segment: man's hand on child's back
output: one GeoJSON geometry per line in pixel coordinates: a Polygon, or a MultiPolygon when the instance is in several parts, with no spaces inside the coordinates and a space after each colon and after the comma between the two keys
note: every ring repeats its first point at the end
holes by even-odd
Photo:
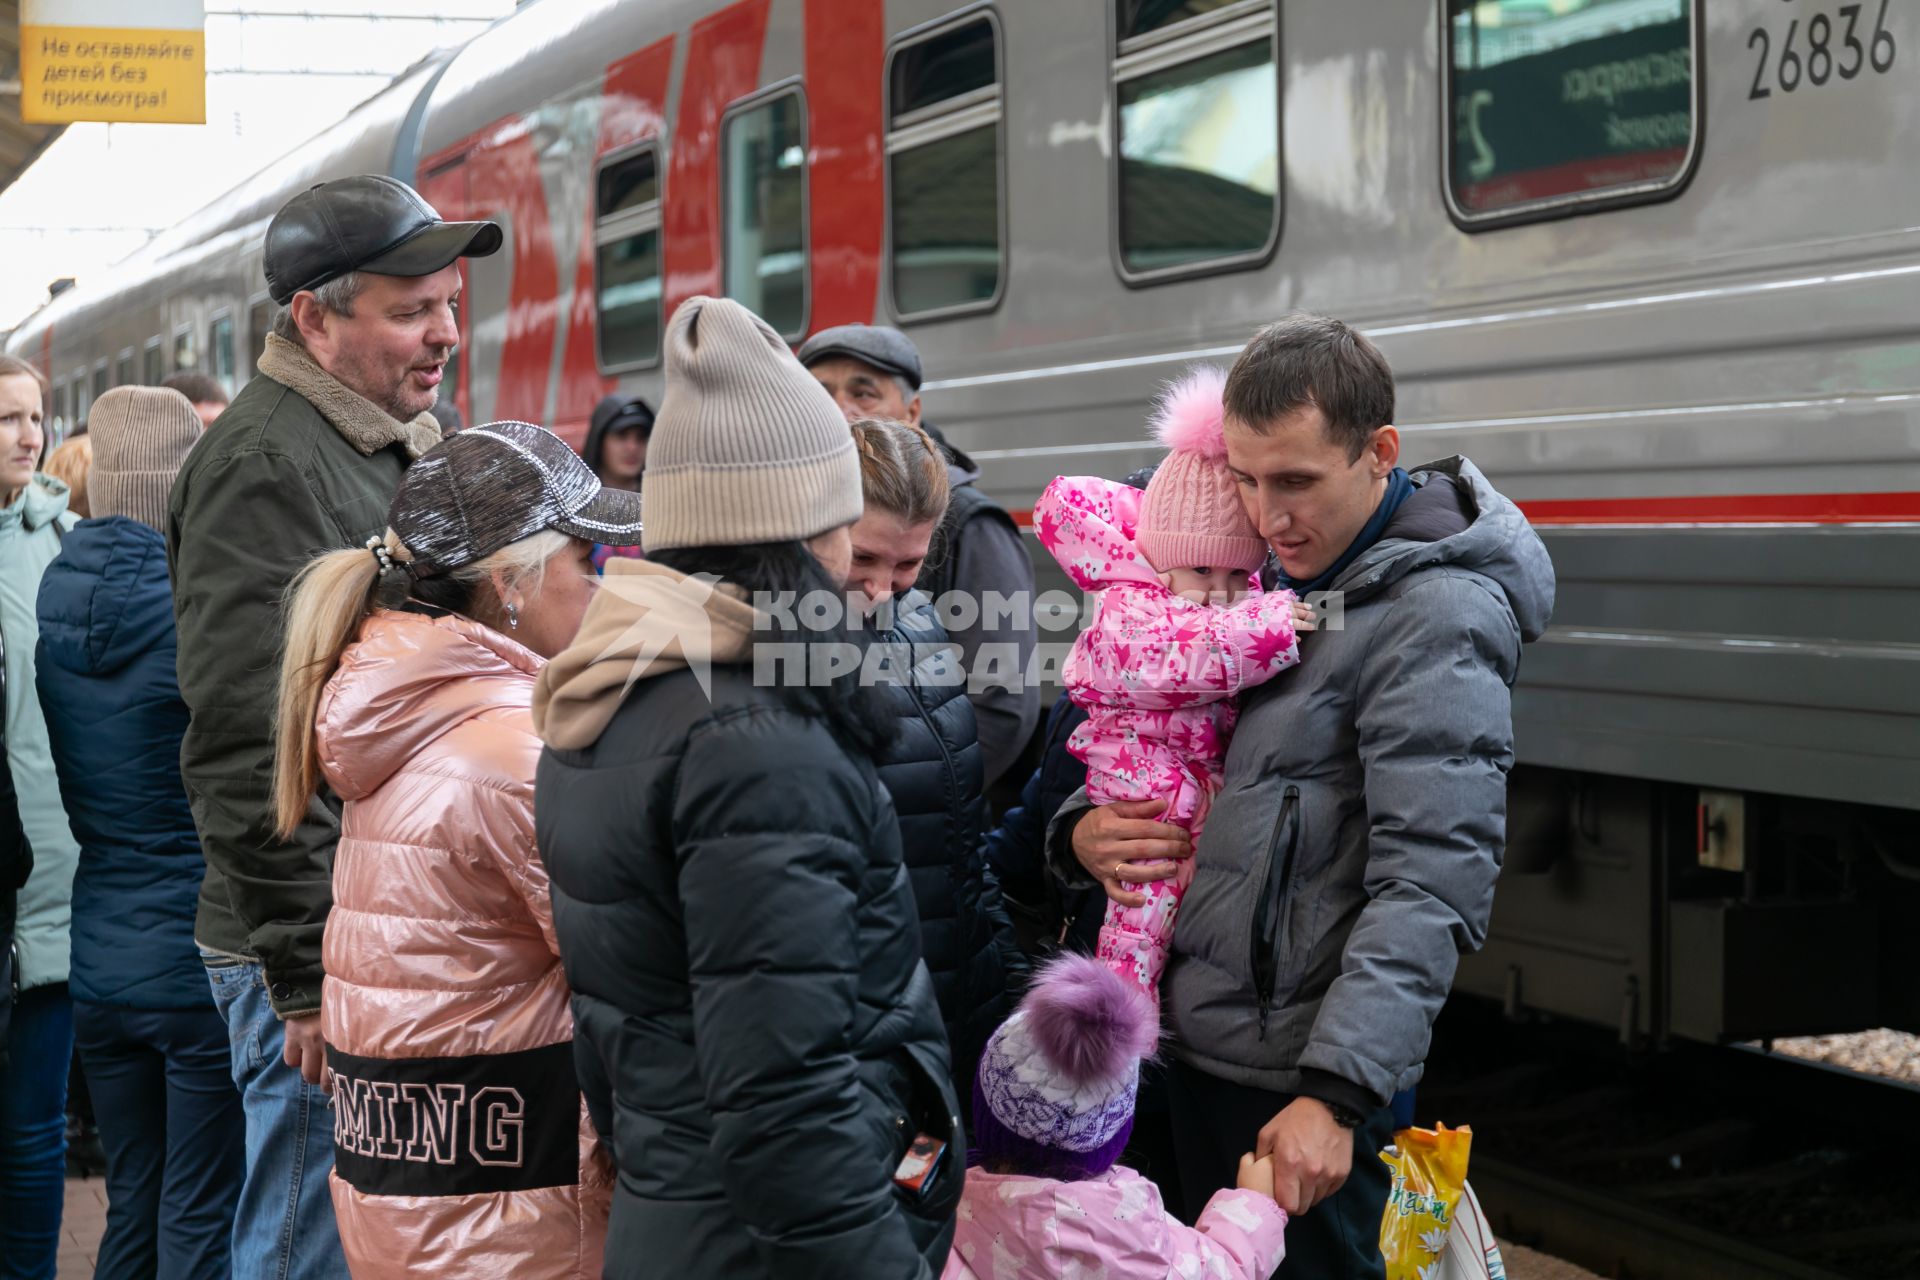
{"type": "Polygon", "coordinates": [[[1146,895],[1129,886],[1174,878],[1178,872],[1177,861],[1192,856],[1192,845],[1185,829],[1151,820],[1169,807],[1164,799],[1138,802],[1119,801],[1090,810],[1074,826],[1070,840],[1075,857],[1114,902],[1127,907],[1145,906],[1146,895]]]}
{"type": "Polygon", "coordinates": [[[1292,622],[1296,632],[1311,632],[1317,628],[1317,616],[1313,607],[1302,600],[1296,598],[1291,606],[1292,622]]]}
{"type": "Polygon", "coordinates": [[[1259,1132],[1254,1154],[1273,1159],[1273,1199],[1291,1216],[1301,1215],[1341,1188],[1351,1172],[1354,1143],[1353,1133],[1339,1125],[1328,1106],[1316,1099],[1301,1096],[1286,1106],[1259,1132]]]}

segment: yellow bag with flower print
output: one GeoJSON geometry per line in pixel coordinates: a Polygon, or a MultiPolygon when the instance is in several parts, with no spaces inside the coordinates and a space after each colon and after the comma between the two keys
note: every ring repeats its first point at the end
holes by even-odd
{"type": "Polygon", "coordinates": [[[1432,1280],[1442,1274],[1441,1267],[1465,1188],[1471,1137],[1470,1126],[1452,1130],[1441,1124],[1436,1130],[1409,1128],[1395,1132],[1395,1143],[1379,1155],[1391,1170],[1391,1185],[1380,1233],[1380,1248],[1386,1264],[1386,1280],[1432,1280]]]}

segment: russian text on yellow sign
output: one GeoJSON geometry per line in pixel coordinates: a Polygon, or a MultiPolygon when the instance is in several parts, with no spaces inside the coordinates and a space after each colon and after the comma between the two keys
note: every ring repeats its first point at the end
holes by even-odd
{"type": "Polygon", "coordinates": [[[20,45],[21,117],[25,123],[59,124],[85,122],[205,123],[205,43],[203,30],[132,29],[64,26],[22,26],[20,45]]]}

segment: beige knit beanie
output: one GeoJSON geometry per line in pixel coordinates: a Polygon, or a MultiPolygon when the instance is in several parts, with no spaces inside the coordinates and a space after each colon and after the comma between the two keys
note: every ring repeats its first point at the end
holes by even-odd
{"type": "Polygon", "coordinates": [[[1201,366],[1168,388],[1158,402],[1152,424],[1156,438],[1171,451],[1151,477],[1144,495],[1136,535],[1137,544],[1157,573],[1184,568],[1259,570],[1268,554],[1267,545],[1246,513],[1226,458],[1222,401],[1224,376],[1210,366],[1201,366]]]}
{"type": "Polygon", "coordinates": [[[201,423],[190,401],[179,391],[159,387],[121,386],[107,391],[95,401],[89,417],[89,434],[94,442],[94,459],[89,478],[89,504],[92,517],[124,515],[165,533],[170,491],[176,473],[201,434],[201,423]]]}
{"type": "Polygon", "coordinates": [[[841,410],[769,325],[734,300],[699,296],[688,299],[674,312],[665,337],[665,390],[650,438],[641,489],[648,550],[802,540],[860,519],[863,503],[861,476],[852,436],[841,410]]]}

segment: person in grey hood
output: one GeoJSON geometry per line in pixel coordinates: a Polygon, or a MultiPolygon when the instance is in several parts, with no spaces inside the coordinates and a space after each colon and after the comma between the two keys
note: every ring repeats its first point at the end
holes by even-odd
{"type": "MultiPolygon", "coordinates": [[[[1161,989],[1172,1032],[1171,1101],[1180,1177],[1193,1207],[1233,1181],[1239,1154],[1249,1148],[1276,1161],[1275,1198],[1293,1217],[1281,1276],[1364,1277],[1385,1274],[1376,1243],[1389,1180],[1375,1153],[1391,1138],[1390,1096],[1419,1080],[1433,1021],[1451,985],[1459,955],[1483,943],[1504,847],[1507,773],[1514,757],[1510,697],[1523,646],[1546,628],[1555,582],[1547,552],[1519,510],[1462,457],[1402,471],[1390,367],[1367,339],[1334,319],[1296,316],[1262,330],[1236,360],[1225,388],[1228,458],[1249,512],[1273,551],[1265,577],[1321,606],[1322,629],[1303,639],[1298,671],[1245,697],[1161,989]]],[[[1049,861],[1068,884],[1097,882],[1118,902],[1138,901],[1135,884],[1170,877],[1187,850],[1180,829],[1152,821],[1162,802],[1088,809],[1083,793],[1064,804],[1049,833],[1049,861]]]]}

